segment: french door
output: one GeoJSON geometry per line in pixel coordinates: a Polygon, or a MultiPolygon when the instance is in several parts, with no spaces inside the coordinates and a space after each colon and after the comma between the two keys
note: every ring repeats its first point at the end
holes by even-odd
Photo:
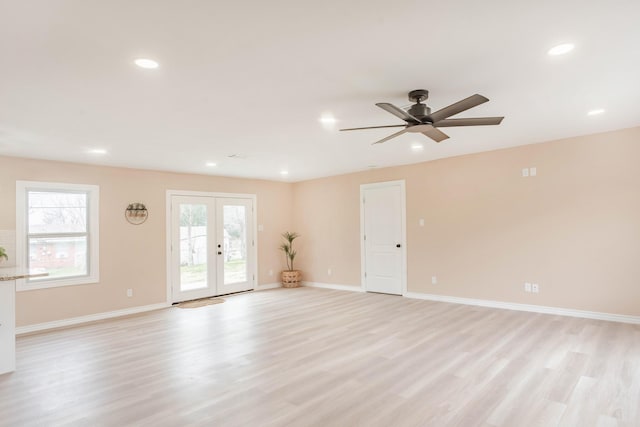
{"type": "Polygon", "coordinates": [[[171,301],[176,302],[254,289],[254,261],[253,199],[247,198],[177,195],[171,195],[171,301]]]}

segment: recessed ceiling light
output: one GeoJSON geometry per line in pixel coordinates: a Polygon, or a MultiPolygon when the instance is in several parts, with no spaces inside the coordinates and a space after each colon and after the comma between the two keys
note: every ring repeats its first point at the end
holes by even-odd
{"type": "Polygon", "coordinates": [[[554,56],[566,54],[574,49],[574,44],[569,43],[566,43],[555,46],[548,50],[548,55],[554,56]]]}
{"type": "Polygon", "coordinates": [[[213,162],[206,162],[205,166],[206,165],[208,167],[213,167],[217,166],[217,163],[213,162]]]}
{"type": "Polygon", "coordinates": [[[325,113],[320,117],[319,121],[324,124],[335,124],[337,120],[336,119],[334,116],[329,113],[325,113]]]}
{"type": "Polygon", "coordinates": [[[424,145],[420,143],[413,143],[411,146],[411,150],[415,152],[419,152],[424,150],[424,145]]]}
{"type": "Polygon", "coordinates": [[[592,116],[601,114],[605,112],[605,110],[603,109],[595,109],[588,112],[587,115],[592,116]]]}
{"type": "Polygon", "coordinates": [[[335,117],[332,114],[328,113],[324,113],[319,119],[319,121],[325,129],[333,129],[333,128],[337,121],[335,117]]]}
{"type": "Polygon", "coordinates": [[[281,173],[280,174],[284,176],[288,175],[289,172],[287,170],[283,170],[279,172],[281,173]]]}
{"type": "Polygon", "coordinates": [[[95,148],[97,149],[91,149],[87,151],[89,154],[102,155],[107,154],[107,150],[105,149],[95,148]]]}
{"type": "Polygon", "coordinates": [[[155,69],[159,67],[159,63],[153,60],[145,58],[139,58],[134,61],[136,65],[142,68],[149,69],[155,69]]]}

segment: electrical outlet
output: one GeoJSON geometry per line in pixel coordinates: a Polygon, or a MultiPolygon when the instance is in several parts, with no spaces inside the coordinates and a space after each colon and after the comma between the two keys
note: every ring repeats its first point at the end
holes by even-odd
{"type": "Polygon", "coordinates": [[[133,290],[131,289],[127,289],[126,293],[127,295],[127,297],[132,297],[133,295],[133,290]]]}
{"type": "Polygon", "coordinates": [[[535,293],[539,293],[539,285],[537,283],[533,283],[532,285],[531,283],[531,292],[535,293]]]}
{"type": "Polygon", "coordinates": [[[272,269],[270,269],[268,273],[270,275],[268,276],[273,276],[273,274],[274,274],[272,269]]]}
{"type": "Polygon", "coordinates": [[[524,284],[524,288],[525,292],[530,292],[528,293],[532,292],[532,288],[531,283],[527,282],[524,284]]]}
{"type": "Polygon", "coordinates": [[[330,268],[328,268],[327,272],[328,276],[331,276],[332,274],[332,269],[330,268]]]}
{"type": "Polygon", "coordinates": [[[530,168],[529,169],[529,176],[533,177],[537,175],[537,169],[536,167],[532,167],[530,168]]]}
{"type": "Polygon", "coordinates": [[[425,221],[422,217],[420,220],[419,218],[419,226],[424,227],[425,223],[425,221]]]}
{"type": "Polygon", "coordinates": [[[437,276],[432,276],[432,279],[431,277],[432,284],[437,284],[437,276]]]}

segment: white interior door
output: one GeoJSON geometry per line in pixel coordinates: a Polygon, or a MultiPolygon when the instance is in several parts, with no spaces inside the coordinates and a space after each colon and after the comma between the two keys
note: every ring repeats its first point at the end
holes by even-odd
{"type": "Polygon", "coordinates": [[[405,287],[405,262],[404,191],[404,181],[394,181],[392,182],[361,185],[362,208],[363,278],[365,291],[401,295],[405,287]]]}
{"type": "Polygon", "coordinates": [[[254,249],[253,200],[249,198],[230,198],[207,196],[191,196],[171,195],[171,303],[231,293],[253,289],[255,281],[254,249]]]}

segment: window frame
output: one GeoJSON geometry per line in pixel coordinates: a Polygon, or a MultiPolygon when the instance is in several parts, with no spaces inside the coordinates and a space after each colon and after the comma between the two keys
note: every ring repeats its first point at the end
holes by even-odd
{"type": "MultiPolygon", "coordinates": [[[[16,291],[23,291],[97,283],[99,282],[99,186],[95,185],[29,181],[16,181],[16,268],[22,271],[26,270],[29,264],[28,260],[29,252],[28,217],[28,191],[38,191],[68,193],[87,193],[87,274],[80,276],[70,276],[58,278],[22,279],[16,281],[16,291]]],[[[38,235],[49,234],[53,236],[61,233],[33,233],[38,235]]],[[[62,233],[72,235],[73,233],[62,233]]]]}

